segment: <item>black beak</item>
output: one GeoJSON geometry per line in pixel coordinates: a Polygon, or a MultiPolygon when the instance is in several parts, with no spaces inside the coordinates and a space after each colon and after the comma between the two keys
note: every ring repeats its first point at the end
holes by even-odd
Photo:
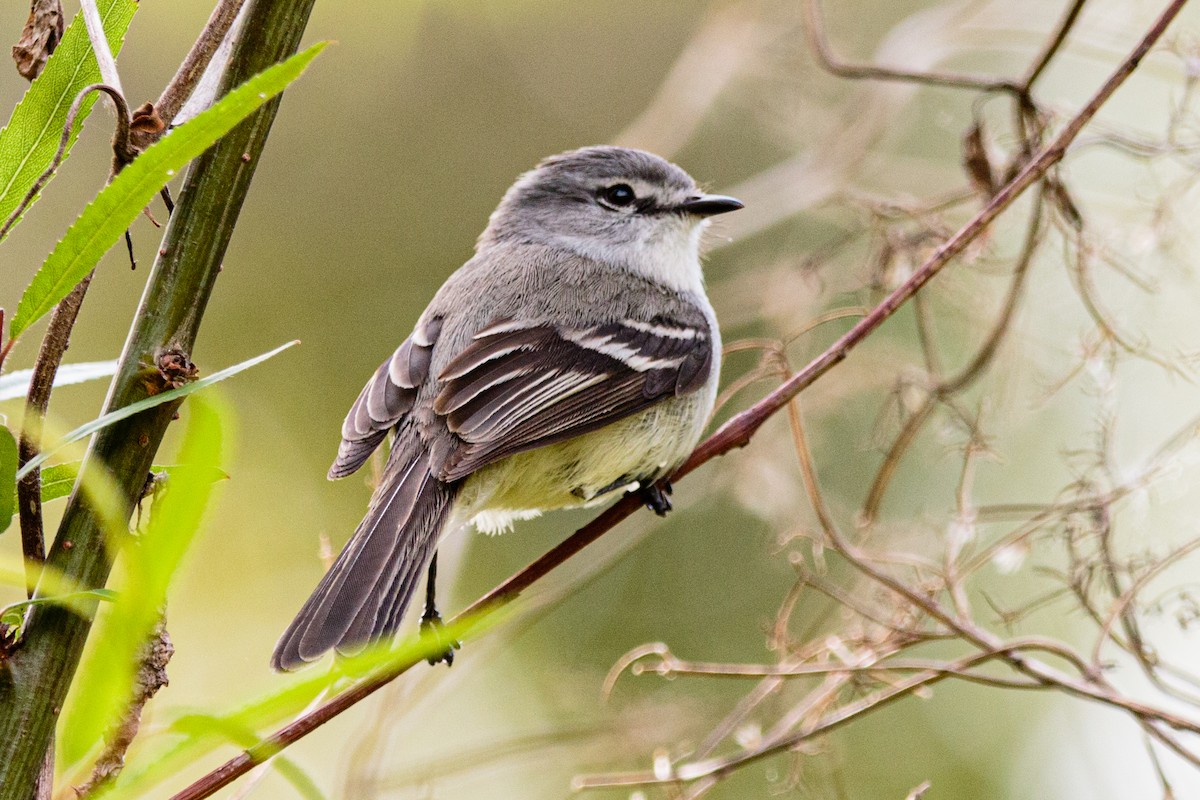
{"type": "Polygon", "coordinates": [[[703,217],[707,217],[734,211],[744,208],[744,203],[732,197],[712,194],[705,194],[692,197],[675,207],[681,212],[703,217]]]}

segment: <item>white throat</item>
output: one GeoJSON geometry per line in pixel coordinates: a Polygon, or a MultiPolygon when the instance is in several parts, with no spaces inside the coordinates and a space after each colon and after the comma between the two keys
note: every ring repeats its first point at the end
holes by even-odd
{"type": "Polygon", "coordinates": [[[704,296],[704,285],[700,259],[700,243],[707,220],[696,223],[683,224],[651,229],[643,239],[635,243],[607,244],[595,238],[572,239],[564,243],[572,250],[592,259],[606,263],[621,265],[643,277],[672,290],[704,296]]]}

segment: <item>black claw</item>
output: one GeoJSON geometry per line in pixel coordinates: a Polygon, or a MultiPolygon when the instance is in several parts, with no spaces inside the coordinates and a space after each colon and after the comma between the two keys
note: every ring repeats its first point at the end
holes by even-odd
{"type": "Polygon", "coordinates": [[[444,626],[443,621],[435,606],[430,605],[426,607],[421,619],[420,627],[422,634],[428,633],[436,638],[439,644],[445,644],[445,650],[438,655],[428,657],[427,661],[431,666],[443,662],[449,667],[453,665],[454,659],[454,650],[461,648],[461,642],[456,640],[445,641],[442,633],[444,626]]]}
{"type": "Polygon", "coordinates": [[[658,516],[666,516],[667,512],[672,511],[672,505],[668,497],[671,492],[670,482],[662,481],[662,482],[645,486],[638,490],[643,503],[658,516]]]}
{"type": "Polygon", "coordinates": [[[437,609],[435,600],[438,557],[436,550],[429,563],[427,575],[425,606],[421,619],[420,628],[422,634],[428,633],[435,637],[439,644],[445,644],[445,649],[440,655],[428,657],[427,661],[431,665],[435,665],[440,662],[445,662],[448,667],[453,665],[454,657],[454,650],[461,647],[461,642],[455,640],[446,642],[442,632],[444,627],[442,619],[437,609]]]}

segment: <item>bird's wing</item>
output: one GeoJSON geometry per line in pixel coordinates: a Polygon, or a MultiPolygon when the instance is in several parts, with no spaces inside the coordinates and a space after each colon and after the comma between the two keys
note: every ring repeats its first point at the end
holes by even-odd
{"type": "Polygon", "coordinates": [[[422,321],[391,357],[380,366],[355,401],[343,423],[338,456],[328,472],[331,479],[349,475],[359,468],[387,435],[413,407],[418,389],[428,376],[433,348],[441,329],[442,318],[434,317],[422,321]]]}
{"type": "Polygon", "coordinates": [[[503,457],[587,433],[643,410],[665,398],[695,392],[705,384],[713,367],[713,341],[707,321],[698,310],[695,319],[685,320],[657,317],[649,321],[628,320],[591,326],[567,327],[555,324],[498,320],[476,334],[472,342],[439,373],[440,390],[434,402],[434,411],[443,418],[456,443],[437,466],[439,479],[455,481],[503,457]]]}

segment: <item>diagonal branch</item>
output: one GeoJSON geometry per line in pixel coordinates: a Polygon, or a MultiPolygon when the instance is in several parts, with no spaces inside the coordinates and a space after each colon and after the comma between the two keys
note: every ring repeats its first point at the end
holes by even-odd
{"type": "MultiPolygon", "coordinates": [[[[40,453],[42,431],[57,370],[68,347],[71,331],[94,273],[89,273],[55,308],[41,346],[30,383],[19,441],[18,464],[22,467],[40,453]]],[[[16,488],[23,555],[26,562],[27,596],[32,598],[45,557],[41,494],[41,470],[36,468],[19,480],[16,488]]]]}
{"type": "MultiPolygon", "coordinates": [[[[1042,150],[997,192],[990,202],[953,235],[908,279],[827,350],[762,400],[729,420],[701,445],[671,479],[677,481],[713,458],[746,445],[764,422],[847,356],[983,232],[1004,210],[1062,159],[1073,140],[1139,65],[1188,0],[1173,0],[1096,93],[1070,121],[1042,150]]],[[[415,664],[401,662],[365,680],[274,733],[256,747],[233,758],[173,796],[171,800],[203,800],[234,781],[266,757],[290,745],[394,680],[415,664]]],[[[627,495],[552,549],[499,585],[454,618],[454,622],[510,601],[640,508],[639,499],[627,495]]]]}
{"type": "Polygon", "coordinates": [[[1088,102],[1048,144],[999,190],[989,203],[948,240],[907,280],[887,297],[867,316],[811,363],[757,404],[731,419],[696,450],[679,474],[686,474],[713,457],[745,445],[761,425],[797,394],[846,357],[850,351],[878,328],[952,259],[963,251],[1003,211],[1021,194],[1061,160],[1073,140],[1137,67],[1188,0],[1173,0],[1132,51],[1088,102]]]}
{"type": "Polygon", "coordinates": [[[245,0],[219,0],[204,28],[170,82],[164,89],[156,102],[143,105],[136,113],[144,119],[145,124],[137,127],[134,136],[134,144],[140,149],[144,149],[165,134],[202,81],[211,63],[214,67],[213,72],[225,65],[213,62],[227,37],[232,38],[230,32],[243,7],[245,0]]]}

